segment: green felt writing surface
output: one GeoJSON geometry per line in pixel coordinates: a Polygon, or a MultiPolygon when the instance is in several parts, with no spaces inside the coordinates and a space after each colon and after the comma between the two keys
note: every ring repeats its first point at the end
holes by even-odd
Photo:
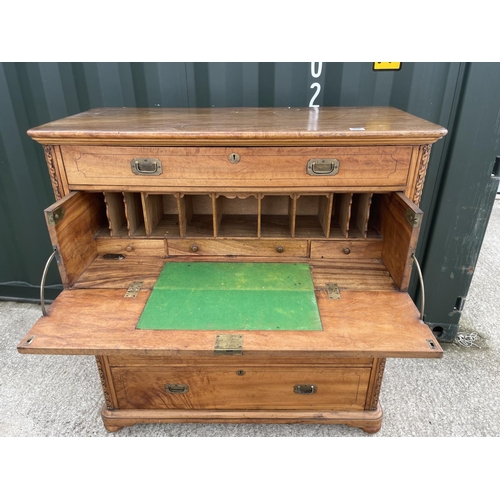
{"type": "Polygon", "coordinates": [[[214,263],[166,263],[154,287],[137,325],[137,329],[180,330],[321,330],[322,328],[309,266],[305,264],[271,263],[214,263]]]}

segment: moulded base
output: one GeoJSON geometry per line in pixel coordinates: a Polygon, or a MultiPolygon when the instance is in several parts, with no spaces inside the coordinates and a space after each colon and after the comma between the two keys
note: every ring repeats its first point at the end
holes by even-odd
{"type": "Polygon", "coordinates": [[[139,424],[192,423],[247,423],[270,424],[289,424],[293,423],[304,424],[342,424],[361,429],[368,433],[376,433],[381,429],[383,413],[380,403],[376,410],[352,411],[276,410],[253,410],[245,411],[211,410],[109,410],[104,405],[101,415],[106,429],[110,432],[116,432],[124,427],[139,424]]]}

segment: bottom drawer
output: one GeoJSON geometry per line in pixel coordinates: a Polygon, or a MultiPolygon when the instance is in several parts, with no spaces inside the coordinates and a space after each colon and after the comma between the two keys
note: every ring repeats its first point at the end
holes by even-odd
{"type": "Polygon", "coordinates": [[[277,409],[360,410],[364,409],[370,374],[370,367],[308,367],[298,366],[278,367],[204,367],[178,367],[174,368],[140,367],[129,368],[123,367],[112,369],[113,381],[120,409],[277,409]]]}

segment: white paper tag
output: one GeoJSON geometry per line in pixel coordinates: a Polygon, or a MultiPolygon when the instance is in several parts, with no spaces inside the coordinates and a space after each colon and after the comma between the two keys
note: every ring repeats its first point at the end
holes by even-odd
{"type": "Polygon", "coordinates": [[[357,127],[359,128],[349,128],[350,131],[363,131],[366,129],[362,127],[357,127]]]}

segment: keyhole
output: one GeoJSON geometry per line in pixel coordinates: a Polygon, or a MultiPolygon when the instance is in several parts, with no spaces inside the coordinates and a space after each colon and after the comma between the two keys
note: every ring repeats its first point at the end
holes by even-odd
{"type": "Polygon", "coordinates": [[[229,155],[229,161],[234,164],[239,162],[240,158],[239,154],[233,153],[229,155]]]}

